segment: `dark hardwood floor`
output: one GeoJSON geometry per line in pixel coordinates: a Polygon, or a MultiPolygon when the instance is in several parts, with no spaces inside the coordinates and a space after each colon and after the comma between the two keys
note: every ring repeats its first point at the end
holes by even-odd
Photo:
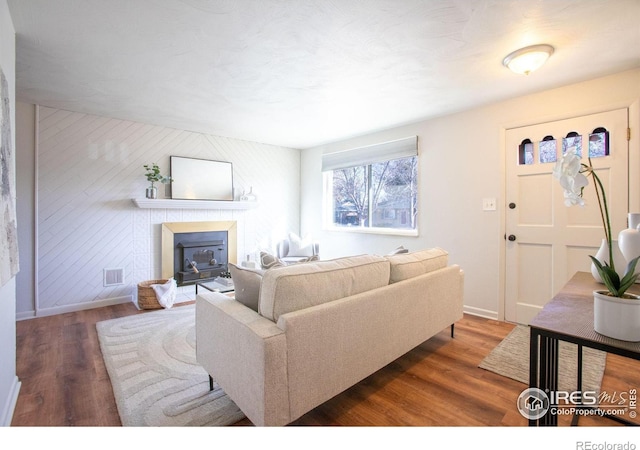
{"type": "MultiPolygon", "coordinates": [[[[478,368],[478,364],[513,328],[512,324],[466,315],[456,326],[455,338],[451,339],[447,329],[351,388],[316,408],[296,421],[291,425],[368,426],[527,426],[527,421],[517,412],[516,399],[527,385],[478,368]]],[[[98,321],[135,314],[145,314],[131,303],[17,322],[17,374],[22,384],[11,426],[121,426],[111,387],[99,346],[95,325],[98,321]]],[[[602,389],[610,393],[640,388],[640,363],[608,354],[602,389]]],[[[613,426],[618,424],[606,418],[581,417],[580,426],[613,426]]],[[[560,417],[560,425],[568,426],[570,418],[560,417]]],[[[236,425],[252,425],[246,419],[236,425]]]]}

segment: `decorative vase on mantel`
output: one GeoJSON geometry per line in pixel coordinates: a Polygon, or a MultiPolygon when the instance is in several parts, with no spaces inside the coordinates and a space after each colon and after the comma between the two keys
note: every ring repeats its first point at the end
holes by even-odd
{"type": "Polygon", "coordinates": [[[616,297],[609,295],[607,290],[597,290],[593,292],[594,296],[594,330],[598,333],[608,337],[620,340],[634,342],[640,341],[640,299],[637,295],[631,294],[627,294],[623,297],[616,297]]]}
{"type": "Polygon", "coordinates": [[[254,193],[253,195],[253,191],[252,187],[250,187],[249,192],[245,194],[244,189],[243,191],[240,199],[241,201],[254,202],[256,201],[256,197],[254,193]]]}
{"type": "MultiPolygon", "coordinates": [[[[621,231],[618,236],[618,241],[620,249],[627,262],[631,261],[640,255],[640,213],[628,213],[628,228],[621,231]]],[[[640,274],[640,264],[636,266],[635,274],[640,274]]],[[[640,283],[640,278],[635,283],[640,283]]]]}
{"type": "Polygon", "coordinates": [[[146,188],[146,198],[149,199],[156,199],[157,197],[157,187],[153,186],[150,186],[146,188]]]}
{"type": "MultiPolygon", "coordinates": [[[[612,240],[613,259],[614,261],[616,272],[620,278],[624,277],[626,271],[627,261],[621,251],[617,240],[612,240]]],[[[602,239],[601,246],[594,257],[602,263],[609,263],[609,254],[608,243],[606,239],[602,239]]],[[[596,266],[592,262],[591,267],[591,272],[596,282],[603,283],[596,266]]]]}

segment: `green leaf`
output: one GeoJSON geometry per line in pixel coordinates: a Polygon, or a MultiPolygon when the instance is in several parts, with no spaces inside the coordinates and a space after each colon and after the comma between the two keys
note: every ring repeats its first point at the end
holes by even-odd
{"type": "Polygon", "coordinates": [[[619,277],[615,271],[611,269],[607,263],[603,264],[593,256],[589,255],[597,270],[603,282],[607,288],[610,293],[619,298],[619,291],[620,281],[619,277]]]}
{"type": "Polygon", "coordinates": [[[638,256],[630,261],[627,266],[625,275],[627,275],[635,273],[635,271],[637,264],[640,259],[640,256],[638,256]]]}
{"type": "Polygon", "coordinates": [[[622,296],[636,281],[639,275],[635,273],[636,266],[640,257],[640,256],[633,259],[629,262],[627,266],[625,275],[621,281],[620,286],[618,290],[620,296],[622,296]]]}
{"type": "Polygon", "coordinates": [[[610,293],[616,297],[622,297],[627,290],[635,283],[638,278],[638,274],[635,274],[635,269],[640,257],[634,258],[627,266],[625,276],[621,279],[615,270],[614,270],[606,263],[602,263],[594,257],[590,255],[590,257],[596,268],[603,282],[610,293]]]}
{"type": "Polygon", "coordinates": [[[633,285],[634,285],[638,277],[638,275],[637,274],[633,274],[624,284],[623,282],[618,292],[619,292],[619,296],[623,296],[626,291],[633,285]]]}

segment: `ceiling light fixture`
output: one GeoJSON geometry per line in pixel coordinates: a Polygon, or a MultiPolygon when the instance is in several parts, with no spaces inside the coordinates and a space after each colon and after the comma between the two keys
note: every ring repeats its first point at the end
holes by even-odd
{"type": "Polygon", "coordinates": [[[527,75],[542,66],[553,53],[554,49],[551,45],[545,44],[538,45],[533,45],[515,51],[506,56],[503,61],[503,65],[507,67],[515,73],[527,75]]]}

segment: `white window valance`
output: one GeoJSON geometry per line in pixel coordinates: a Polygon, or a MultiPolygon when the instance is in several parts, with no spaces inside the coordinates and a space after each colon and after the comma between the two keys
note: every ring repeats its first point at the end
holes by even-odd
{"type": "Polygon", "coordinates": [[[372,145],[351,149],[328,153],[322,155],[322,171],[327,171],[365,165],[397,159],[417,156],[418,152],[417,140],[417,136],[410,137],[372,145]]]}

